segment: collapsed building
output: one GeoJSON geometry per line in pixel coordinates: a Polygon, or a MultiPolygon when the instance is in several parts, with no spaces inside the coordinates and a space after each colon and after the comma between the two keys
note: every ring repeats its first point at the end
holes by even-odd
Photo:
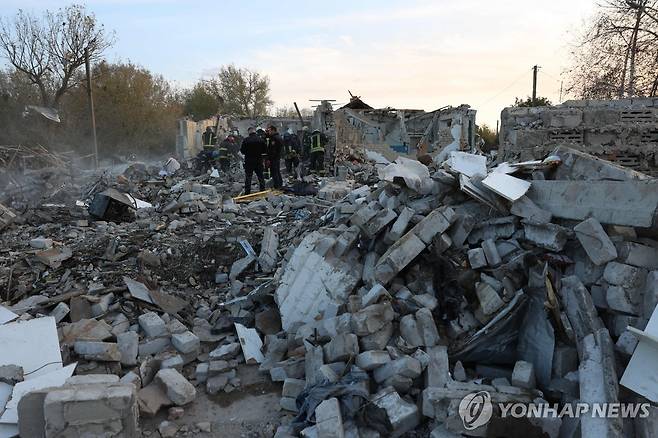
{"type": "Polygon", "coordinates": [[[656,172],[658,168],[656,152],[658,145],[658,100],[650,98],[635,98],[608,101],[592,100],[572,100],[559,105],[544,107],[506,107],[501,114],[500,145],[500,154],[503,159],[528,160],[541,158],[557,146],[569,146],[642,172],[656,172]]]}
{"type": "Polygon", "coordinates": [[[133,166],[113,177],[77,172],[60,172],[47,183],[50,188],[26,203],[17,187],[11,187],[0,216],[0,278],[7,280],[0,303],[0,436],[137,436],[141,433],[169,436],[365,437],[432,436],[653,437],[658,431],[656,355],[658,284],[657,179],[569,148],[557,148],[548,159],[497,165],[482,155],[451,151],[446,162],[425,164],[401,157],[391,164],[374,163],[354,155],[338,165],[348,170],[339,177],[305,179],[318,188],[316,195],[272,192],[240,197],[241,175],[195,175],[183,166],[133,166]],[[584,416],[511,416],[499,403],[556,407],[556,412],[577,404],[641,404],[647,413],[633,418],[584,416]],[[216,404],[237,404],[242,399],[255,402],[224,416],[216,413],[216,404]],[[489,405],[484,421],[467,415],[489,405]],[[97,209],[98,199],[114,203],[115,209],[97,209]]]}
{"type": "Polygon", "coordinates": [[[471,151],[476,146],[475,137],[476,126],[475,121],[476,112],[467,105],[461,105],[457,107],[445,107],[429,112],[422,110],[385,108],[379,109],[350,104],[333,112],[336,132],[336,146],[338,151],[352,148],[378,152],[391,160],[400,156],[412,158],[425,154],[436,155],[442,151],[463,150],[471,151]]]}

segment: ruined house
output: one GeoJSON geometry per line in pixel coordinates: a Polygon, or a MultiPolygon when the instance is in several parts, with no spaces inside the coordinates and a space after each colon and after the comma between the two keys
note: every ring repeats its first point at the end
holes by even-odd
{"type": "Polygon", "coordinates": [[[568,146],[643,172],[653,172],[657,170],[655,153],[658,142],[657,114],[658,100],[649,98],[600,101],[596,100],[575,100],[548,107],[534,107],[528,108],[510,107],[503,110],[501,115],[500,152],[502,159],[535,159],[543,157],[557,146],[568,146]]]}
{"type": "MultiPolygon", "coordinates": [[[[266,127],[272,125],[276,127],[280,133],[290,129],[296,132],[300,131],[302,127],[302,122],[299,118],[279,117],[270,117],[266,116],[254,118],[221,115],[218,119],[215,117],[196,122],[188,119],[180,119],[178,122],[178,131],[176,145],[176,152],[179,157],[186,159],[196,156],[203,147],[202,139],[202,135],[208,125],[213,127],[217,125],[218,135],[220,139],[229,133],[237,131],[239,135],[246,136],[248,127],[266,127]]],[[[310,124],[310,119],[304,119],[305,124],[310,124]]]]}
{"type": "Polygon", "coordinates": [[[355,105],[351,103],[335,111],[334,117],[337,151],[356,147],[378,152],[391,160],[399,156],[414,157],[424,154],[436,155],[446,147],[450,150],[471,150],[475,145],[475,110],[466,105],[455,107],[448,106],[429,112],[423,110],[387,108],[375,109],[368,106],[355,105]]]}

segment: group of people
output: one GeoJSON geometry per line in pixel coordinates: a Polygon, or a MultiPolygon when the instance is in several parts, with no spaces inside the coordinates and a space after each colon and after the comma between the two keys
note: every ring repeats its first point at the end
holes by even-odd
{"type": "Polygon", "coordinates": [[[238,150],[244,157],[245,186],[244,194],[250,194],[253,175],[255,172],[261,192],[265,189],[265,180],[271,178],[273,188],[281,189],[283,185],[280,164],[282,158],[285,162],[286,171],[290,174],[296,173],[301,176],[300,164],[304,161],[309,161],[311,170],[322,171],[324,167],[325,148],[327,144],[327,137],[318,130],[309,133],[308,128],[304,126],[302,142],[292,129],[288,129],[282,137],[275,126],[270,125],[264,130],[259,128],[249,127],[248,136],[239,144],[234,134],[230,134],[217,146],[217,137],[212,127],[208,127],[202,137],[204,148],[203,153],[209,158],[218,159],[221,171],[229,171],[231,159],[239,157],[238,150]]]}

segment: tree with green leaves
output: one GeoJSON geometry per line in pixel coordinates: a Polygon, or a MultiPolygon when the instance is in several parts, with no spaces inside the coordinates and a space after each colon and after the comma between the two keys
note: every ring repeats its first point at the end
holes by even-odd
{"type": "Polygon", "coordinates": [[[493,130],[486,124],[482,124],[477,127],[477,134],[484,142],[484,147],[487,151],[498,147],[498,134],[493,130]]]}
{"type": "MultiPolygon", "coordinates": [[[[110,152],[135,152],[139,155],[165,151],[173,152],[176,138],[177,120],[182,114],[182,106],[170,85],[163,77],[131,63],[113,63],[102,62],[94,67],[94,76],[93,89],[96,112],[97,131],[99,146],[102,155],[106,155],[110,152]]],[[[90,136],[87,108],[87,99],[86,90],[82,87],[78,87],[65,98],[62,104],[63,119],[68,127],[67,132],[72,136],[71,143],[80,142],[80,137],[90,136]]]]}
{"type": "Polygon", "coordinates": [[[533,100],[529,95],[526,99],[523,99],[516,97],[513,106],[520,107],[533,107],[548,106],[552,106],[551,102],[548,98],[544,97],[537,97],[533,100]]]}
{"type": "Polygon", "coordinates": [[[12,18],[7,17],[0,19],[0,52],[16,70],[27,77],[33,86],[37,88],[42,105],[58,107],[63,96],[83,81],[84,77],[79,71],[85,63],[85,52],[88,52],[91,62],[96,62],[100,60],[104,51],[113,44],[113,34],[106,32],[102,24],[98,23],[94,15],[87,12],[84,6],[74,4],[54,12],[47,10],[39,17],[21,10],[12,18]]]}
{"type": "Polygon", "coordinates": [[[273,102],[270,98],[269,77],[258,72],[245,68],[239,68],[231,64],[221,68],[216,78],[211,79],[208,83],[209,88],[217,98],[221,100],[221,107],[222,113],[240,116],[255,117],[266,115],[273,102]]]}
{"type": "Polygon", "coordinates": [[[221,112],[223,100],[216,94],[216,90],[205,81],[200,81],[195,84],[195,86],[184,94],[184,113],[196,121],[207,119],[221,112]]]}

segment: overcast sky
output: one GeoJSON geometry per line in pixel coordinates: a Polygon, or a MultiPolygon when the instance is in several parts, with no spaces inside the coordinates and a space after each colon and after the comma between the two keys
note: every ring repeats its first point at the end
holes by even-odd
{"type": "MultiPolygon", "coordinates": [[[[538,94],[559,102],[560,74],[568,64],[569,41],[584,19],[593,12],[594,0],[420,0],[394,1],[390,0],[278,1],[89,0],[86,5],[106,27],[116,32],[116,43],[107,53],[111,60],[129,60],[160,74],[180,86],[189,86],[199,79],[208,77],[223,64],[232,63],[262,71],[271,78],[271,95],[277,106],[291,105],[294,100],[303,108],[312,105],[309,99],[329,98],[341,103],[348,102],[348,89],[374,107],[418,108],[430,110],[447,105],[469,104],[478,111],[478,122],[494,126],[502,108],[512,103],[515,96],[528,96],[531,90],[533,64],[540,65],[538,94]]],[[[36,11],[61,7],[71,2],[56,0],[0,0],[0,15],[14,14],[18,8],[36,11]]]]}

